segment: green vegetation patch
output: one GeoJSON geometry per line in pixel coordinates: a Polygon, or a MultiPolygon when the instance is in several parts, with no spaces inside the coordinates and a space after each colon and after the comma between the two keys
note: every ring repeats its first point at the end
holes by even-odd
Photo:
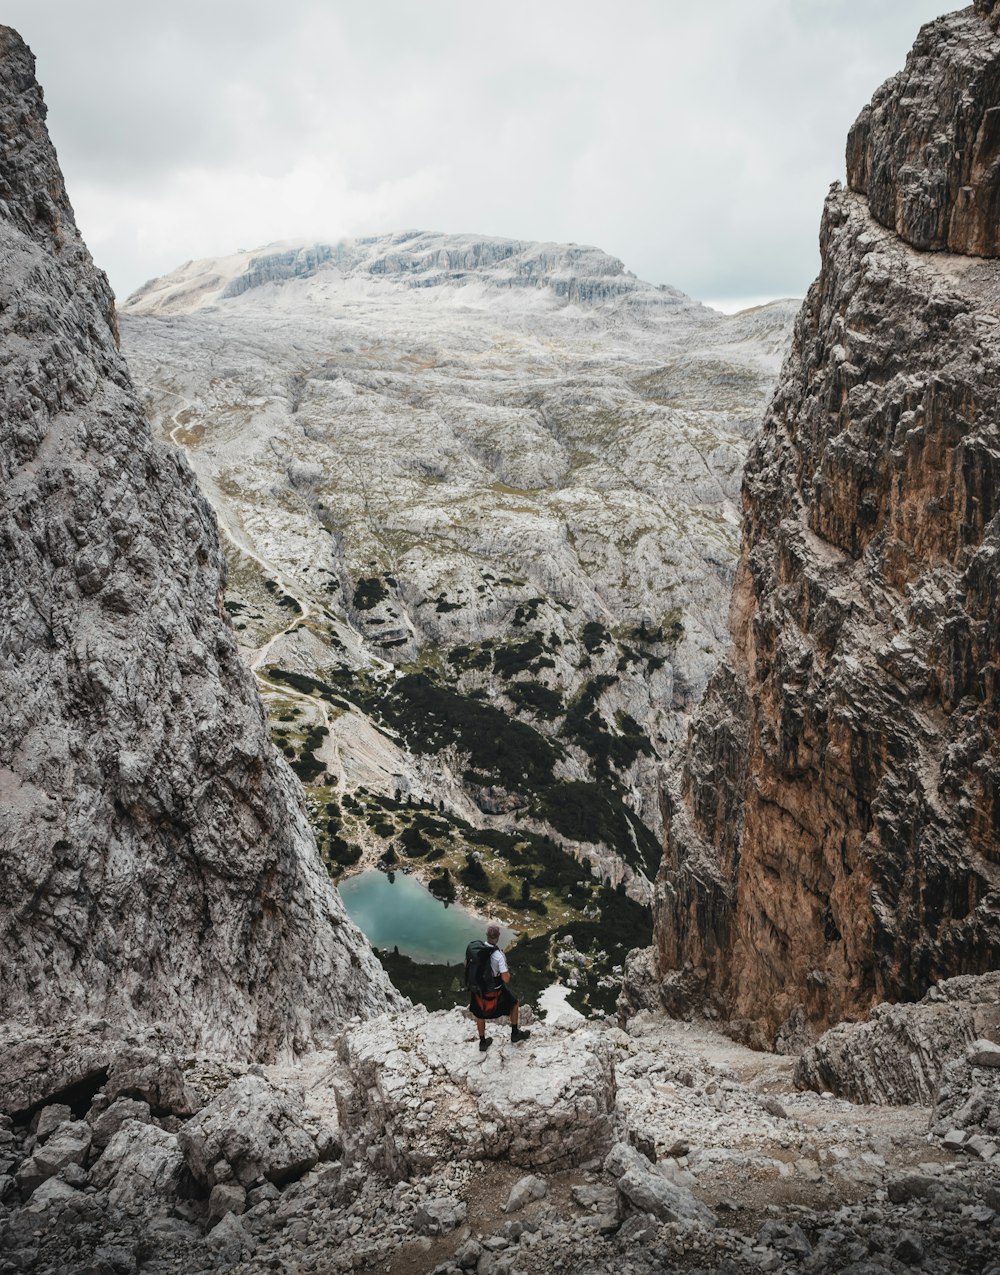
{"type": "Polygon", "coordinates": [[[493,656],[491,643],[485,643],[479,646],[460,645],[453,648],[448,655],[448,663],[460,671],[478,670],[483,671],[490,669],[492,665],[493,656]]]}
{"type": "Polygon", "coordinates": [[[546,720],[553,720],[562,714],[564,707],[562,696],[558,691],[551,689],[540,683],[532,681],[510,683],[505,692],[517,707],[525,709],[546,720]]]}
{"type": "Polygon", "coordinates": [[[614,785],[581,781],[563,781],[549,786],[538,797],[533,812],[549,823],[563,836],[575,841],[604,843],[612,847],[626,863],[652,877],[657,873],[661,856],[661,847],[653,834],[625,803],[614,785]]]}
{"type": "Polygon", "coordinates": [[[472,770],[511,790],[526,787],[533,791],[552,782],[554,765],[559,755],[556,747],[536,731],[493,706],[465,696],[435,682],[423,674],[409,674],[396,681],[384,701],[387,714],[405,737],[410,747],[418,753],[434,752],[450,744],[468,753],[472,770]]]}
{"type": "Polygon", "coordinates": [[[463,603],[449,601],[443,591],[435,600],[435,611],[438,613],[445,613],[461,609],[464,605],[463,603]]]}
{"type": "Polygon", "coordinates": [[[590,621],[583,627],[581,639],[587,651],[591,654],[595,654],[611,641],[611,635],[604,625],[598,621],[590,621]]]}
{"type": "Polygon", "coordinates": [[[525,641],[501,645],[495,649],[493,657],[493,670],[498,676],[509,679],[519,673],[544,667],[554,667],[554,661],[546,656],[542,637],[538,634],[534,634],[525,641]]]}
{"type": "Polygon", "coordinates": [[[381,578],[376,576],[359,579],[355,588],[352,601],[355,609],[361,611],[370,610],[389,597],[389,590],[381,578]]]}
{"type": "Polygon", "coordinates": [[[545,606],[545,598],[535,597],[517,606],[514,616],[511,622],[513,627],[525,627],[537,619],[540,606],[545,606]]]}

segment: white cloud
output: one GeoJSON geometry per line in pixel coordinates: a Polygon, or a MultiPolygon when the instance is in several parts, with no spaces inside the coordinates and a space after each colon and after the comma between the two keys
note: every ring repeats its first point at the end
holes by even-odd
{"type": "Polygon", "coordinates": [[[441,0],[285,0],[279,8],[258,0],[178,0],[167,6],[140,6],[125,0],[6,0],[4,20],[18,27],[37,53],[54,135],[83,234],[120,293],[187,258],[224,252],[276,239],[363,233],[413,227],[598,243],[647,279],[675,284],[696,295],[732,297],[802,293],[817,268],[816,235],[822,198],[830,181],[841,176],[846,128],[880,81],[901,66],[919,24],[939,11],[937,0],[721,0],[697,7],[684,0],[509,0],[502,8],[441,0]]]}

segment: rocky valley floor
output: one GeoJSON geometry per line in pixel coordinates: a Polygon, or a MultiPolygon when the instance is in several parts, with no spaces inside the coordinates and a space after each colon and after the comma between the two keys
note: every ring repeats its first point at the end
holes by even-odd
{"type": "MultiPolygon", "coordinates": [[[[787,350],[795,305],[784,301],[736,316],[719,315],[671,288],[642,283],[598,248],[410,232],[328,245],[281,245],[187,265],[149,284],[122,304],[122,334],[155,434],[184,450],[215,510],[231,564],[225,602],[245,656],[255,670],[280,746],[311,793],[317,842],[334,873],[399,841],[387,803],[399,795],[432,806],[456,826],[546,834],[646,903],[660,854],[659,772],[727,639],[726,612],[738,542],[739,484],[748,443],[787,350]],[[370,810],[357,811],[341,798],[360,791],[370,810]]],[[[472,846],[490,873],[492,854],[472,846]]]]}
{"type": "MultiPolygon", "coordinates": [[[[685,1023],[642,1012],[623,1030],[608,1021],[556,1027],[534,1022],[530,1041],[513,1046],[503,1026],[485,1054],[476,1047],[474,1024],[461,1012],[429,1014],[419,1009],[348,1026],[335,1051],[314,1053],[295,1066],[259,1067],[185,1057],[166,1036],[108,1045],[99,1024],[47,1045],[8,1035],[4,1051],[17,1067],[20,1115],[0,1128],[0,1272],[176,1275],[215,1270],[286,1273],[360,1271],[389,1275],[687,1271],[718,1272],[850,1272],[855,1275],[1000,1271],[1000,1161],[991,1142],[941,1134],[931,1107],[861,1105],[795,1088],[795,1058],[751,1052],[704,1023],[685,1023]]],[[[971,1073],[992,1091],[995,1117],[998,1071],[985,1067],[971,1073]]]]}

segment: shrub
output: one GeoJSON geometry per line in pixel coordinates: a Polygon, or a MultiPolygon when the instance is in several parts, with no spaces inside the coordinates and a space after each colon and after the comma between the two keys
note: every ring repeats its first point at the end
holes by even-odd
{"type": "Polygon", "coordinates": [[[462,881],[471,888],[483,893],[490,893],[490,887],[489,878],[478,857],[472,852],[467,852],[466,857],[466,864],[459,874],[462,881]]]}
{"type": "Polygon", "coordinates": [[[356,610],[363,611],[372,609],[382,601],[389,597],[389,591],[378,576],[359,579],[353,594],[353,605],[356,610]]]}

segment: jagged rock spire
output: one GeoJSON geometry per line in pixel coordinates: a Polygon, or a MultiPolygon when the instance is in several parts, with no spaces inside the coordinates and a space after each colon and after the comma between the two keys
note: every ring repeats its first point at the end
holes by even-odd
{"type": "Polygon", "coordinates": [[[921,31],[903,71],[886,82],[860,114],[847,143],[847,171],[850,188],[866,194],[874,217],[917,248],[947,250],[987,257],[1000,255],[1000,33],[1000,5],[982,0],[974,8],[929,24],[921,31]]]}
{"type": "Polygon", "coordinates": [[[797,1050],[809,1032],[864,1015],[880,1000],[912,1000],[950,974],[986,972],[1000,965],[1000,508],[1000,338],[996,315],[1000,262],[977,259],[997,252],[1000,41],[979,10],[967,9],[924,27],[903,72],[880,89],[852,132],[848,153],[852,190],[833,187],[821,225],[822,269],[799,314],[792,350],[745,471],[743,537],[732,608],[733,647],[693,718],[682,766],[673,786],[665,867],[657,898],[655,931],[661,998],[675,1010],[707,997],[753,1042],[797,1050]],[[912,246],[966,251],[966,258],[914,251],[912,246]]]}

